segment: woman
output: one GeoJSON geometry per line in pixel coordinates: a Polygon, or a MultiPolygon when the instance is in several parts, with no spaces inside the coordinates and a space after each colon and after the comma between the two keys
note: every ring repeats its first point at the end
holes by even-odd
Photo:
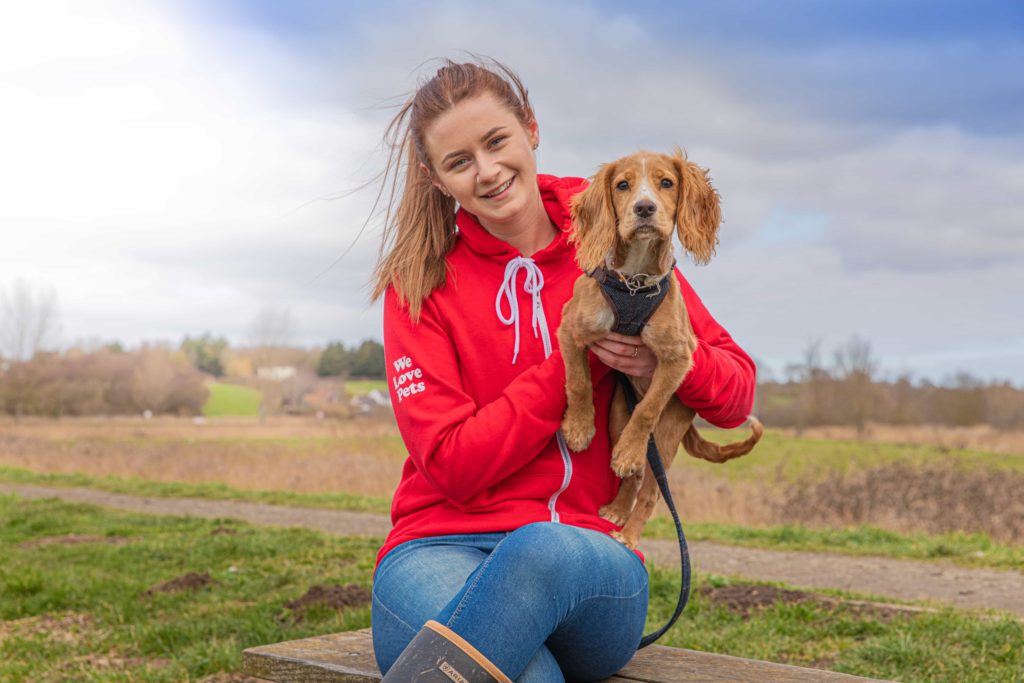
{"type": "MultiPolygon", "coordinates": [[[[647,611],[648,577],[641,558],[607,535],[616,528],[596,513],[613,498],[619,482],[609,467],[608,409],[615,380],[609,368],[649,378],[657,363],[640,338],[612,334],[591,348],[597,434],[585,452],[570,453],[557,431],[565,408],[565,369],[552,339],[579,272],[568,237],[570,197],[585,187],[585,180],[537,175],[535,154],[540,132],[523,83],[506,68],[447,62],[403,107],[387,130],[393,148],[387,171],[397,179],[400,159],[406,157],[405,185],[385,234],[373,298],[384,297],[384,339],[392,403],[409,455],[392,506],[393,529],[380,552],[373,587],[373,631],[376,656],[387,681],[408,681],[428,668],[438,680],[550,682],[601,680],[628,663],[640,640],[647,611]]],[[[713,424],[737,427],[751,410],[754,384],[754,364],[710,315],[677,270],[698,345],[691,370],[677,394],[713,424]]]]}

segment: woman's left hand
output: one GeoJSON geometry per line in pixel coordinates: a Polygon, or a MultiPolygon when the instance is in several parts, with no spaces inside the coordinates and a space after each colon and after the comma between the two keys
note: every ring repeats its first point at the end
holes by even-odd
{"type": "Polygon", "coordinates": [[[598,358],[608,366],[631,376],[648,378],[652,377],[657,366],[658,362],[653,353],[644,345],[641,336],[627,336],[609,332],[606,337],[591,344],[590,348],[598,358]]]}

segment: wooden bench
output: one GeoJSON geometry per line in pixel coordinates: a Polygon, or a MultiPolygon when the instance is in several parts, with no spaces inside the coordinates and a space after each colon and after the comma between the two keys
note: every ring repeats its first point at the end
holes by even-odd
{"type": "MultiPolygon", "coordinates": [[[[374,658],[370,630],[360,630],[250,648],[243,652],[243,674],[281,683],[370,683],[380,681],[381,677],[374,658]]],[[[602,683],[625,683],[641,681],[647,683],[667,683],[729,681],[737,683],[770,682],[790,683],[805,682],[845,683],[875,680],[837,673],[656,645],[640,650],[624,669],[602,683]]]]}

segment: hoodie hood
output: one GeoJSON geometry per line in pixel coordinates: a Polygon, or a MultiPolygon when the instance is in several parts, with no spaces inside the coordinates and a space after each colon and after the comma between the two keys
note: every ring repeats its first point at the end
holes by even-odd
{"type": "MultiPolygon", "coordinates": [[[[553,242],[531,256],[535,262],[542,263],[564,258],[565,253],[570,248],[567,241],[568,232],[571,228],[571,218],[569,209],[571,197],[587,186],[587,181],[581,178],[570,177],[562,178],[538,173],[537,178],[538,188],[546,211],[553,224],[560,230],[553,242]]],[[[512,258],[523,255],[510,244],[489,233],[479,222],[476,216],[460,207],[456,213],[456,222],[459,238],[472,251],[503,264],[512,258]]]]}

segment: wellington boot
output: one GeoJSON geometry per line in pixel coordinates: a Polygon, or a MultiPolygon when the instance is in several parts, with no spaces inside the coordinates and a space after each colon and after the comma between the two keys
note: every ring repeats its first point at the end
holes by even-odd
{"type": "Polygon", "coordinates": [[[513,682],[470,644],[457,634],[438,622],[431,620],[419,631],[384,677],[382,683],[511,683],[513,682]]]}

